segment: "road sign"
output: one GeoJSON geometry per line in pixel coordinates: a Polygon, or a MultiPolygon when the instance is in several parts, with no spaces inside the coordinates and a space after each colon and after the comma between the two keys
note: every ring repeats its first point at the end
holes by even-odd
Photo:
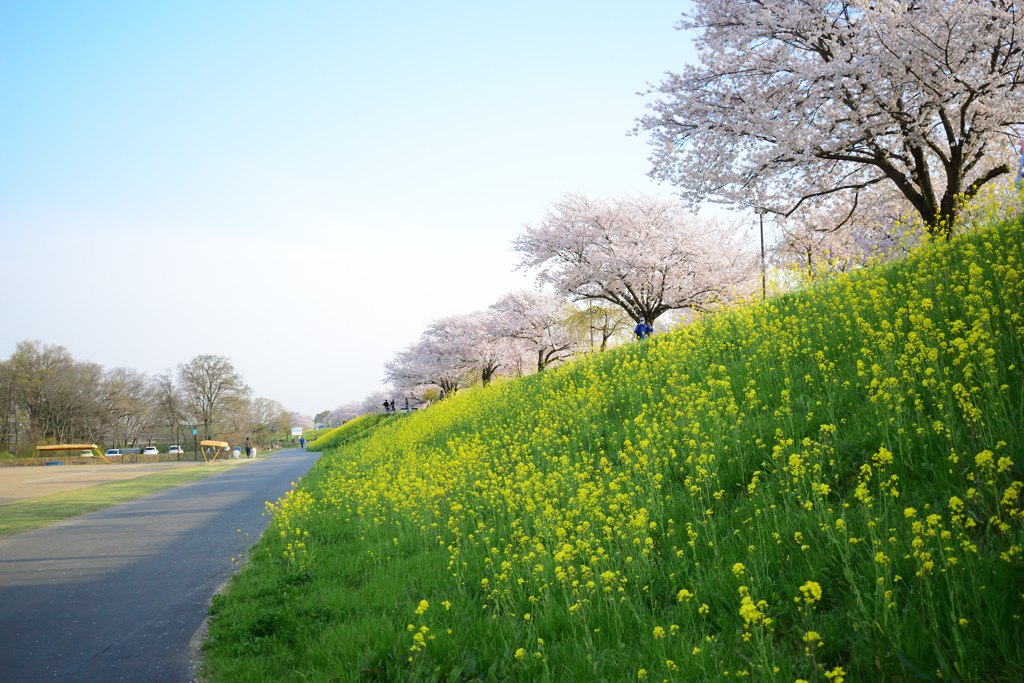
{"type": "Polygon", "coordinates": [[[291,435],[294,437],[301,437],[304,430],[300,427],[292,427],[291,430],[291,435]]]}
{"type": "Polygon", "coordinates": [[[192,435],[195,436],[197,434],[197,430],[195,429],[192,430],[192,435]]]}

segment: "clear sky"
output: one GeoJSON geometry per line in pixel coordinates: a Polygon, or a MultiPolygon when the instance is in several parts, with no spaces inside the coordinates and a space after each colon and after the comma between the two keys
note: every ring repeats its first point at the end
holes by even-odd
{"type": "Polygon", "coordinates": [[[610,195],[630,191],[670,194],[649,180],[646,139],[626,136],[648,100],[636,93],[695,58],[689,38],[674,28],[687,2],[244,2],[0,2],[0,357],[6,358],[24,338],[64,345],[79,359],[157,373],[204,352],[227,355],[257,393],[310,415],[382,389],[383,364],[438,317],[485,308],[507,290],[532,285],[532,277],[516,271],[510,241],[565,191],[610,195]]]}

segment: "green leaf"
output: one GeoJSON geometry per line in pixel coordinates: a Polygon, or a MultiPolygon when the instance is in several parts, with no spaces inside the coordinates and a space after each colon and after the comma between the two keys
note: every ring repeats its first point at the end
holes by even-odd
{"type": "Polygon", "coordinates": [[[910,655],[901,652],[897,650],[895,654],[902,665],[906,668],[916,677],[923,680],[937,682],[935,676],[924,672],[929,668],[926,664],[919,659],[910,655]]]}

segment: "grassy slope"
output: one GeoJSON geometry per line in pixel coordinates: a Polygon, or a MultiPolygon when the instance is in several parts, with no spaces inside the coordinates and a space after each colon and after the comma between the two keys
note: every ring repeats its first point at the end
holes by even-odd
{"type": "Polygon", "coordinates": [[[708,680],[748,675],[757,680],[908,681],[944,670],[944,680],[1021,680],[1024,601],[1020,481],[1024,447],[1021,316],[1024,293],[1024,228],[1018,223],[925,248],[914,257],[702,321],[686,329],[527,378],[458,396],[325,455],[296,492],[276,505],[276,518],[227,595],[216,602],[206,660],[214,680],[460,680],[481,675],[500,680],[708,680]]]}
{"type": "Polygon", "coordinates": [[[328,430],[317,439],[307,445],[307,451],[322,452],[327,449],[334,447],[343,442],[347,442],[354,437],[368,435],[367,430],[388,421],[400,419],[405,413],[390,414],[376,413],[369,413],[353,419],[334,429],[328,430]]]}
{"type": "Polygon", "coordinates": [[[49,525],[61,520],[95,511],[153,493],[214,475],[246,461],[230,461],[201,467],[191,467],[143,476],[127,480],[110,482],[18,501],[0,506],[0,538],[49,525]]]}
{"type": "Polygon", "coordinates": [[[307,442],[312,442],[333,430],[333,428],[321,428],[323,429],[304,430],[303,435],[307,442]]]}

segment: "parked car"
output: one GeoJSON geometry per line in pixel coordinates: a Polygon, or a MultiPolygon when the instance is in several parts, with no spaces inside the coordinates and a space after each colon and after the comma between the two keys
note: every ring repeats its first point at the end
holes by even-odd
{"type": "Polygon", "coordinates": [[[123,454],[122,449],[113,448],[107,450],[104,455],[107,456],[122,456],[123,454]]]}
{"type": "Polygon", "coordinates": [[[168,453],[176,455],[185,453],[184,449],[177,445],[171,445],[168,450],[168,453]]]}
{"type": "Polygon", "coordinates": [[[158,448],[153,446],[147,446],[142,450],[142,455],[155,455],[159,454],[158,448]]]}

